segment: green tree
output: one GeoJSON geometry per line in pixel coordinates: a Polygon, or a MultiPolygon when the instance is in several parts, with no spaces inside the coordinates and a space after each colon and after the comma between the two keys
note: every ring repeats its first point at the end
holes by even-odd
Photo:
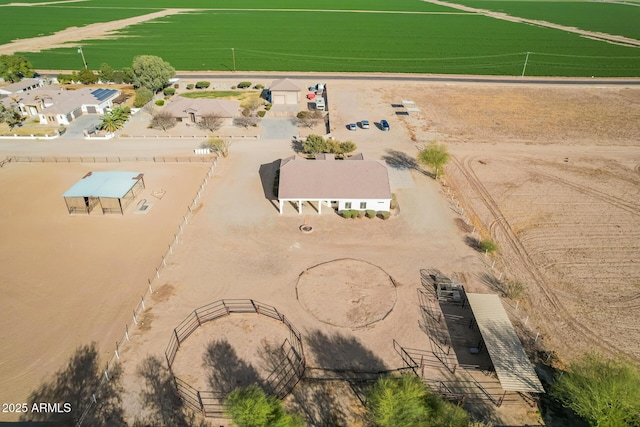
{"type": "Polygon", "coordinates": [[[640,369],[630,362],[610,360],[594,353],[588,353],[570,364],[568,371],[558,378],[552,389],[552,395],[561,401],[564,406],[570,408],[587,421],[592,427],[640,427],[640,369]]]}
{"type": "Polygon", "coordinates": [[[399,377],[384,377],[377,381],[368,396],[368,415],[370,420],[374,425],[382,427],[467,427],[469,420],[464,410],[448,402],[443,401],[439,396],[432,394],[419,377],[406,375],[399,377]]]}
{"type": "Polygon", "coordinates": [[[24,120],[24,117],[20,113],[20,112],[13,108],[6,108],[4,105],[0,104],[0,123],[7,123],[10,129],[12,129],[24,120]]]}
{"type": "Polygon", "coordinates": [[[259,386],[255,385],[251,385],[245,388],[237,388],[229,394],[225,403],[225,409],[226,413],[238,427],[300,427],[304,426],[302,419],[297,415],[290,414],[285,409],[281,401],[272,396],[267,396],[259,386]]]}
{"type": "Polygon", "coordinates": [[[157,92],[166,86],[171,78],[175,75],[175,69],[168,63],[158,56],[146,55],[142,55],[134,58],[132,66],[134,81],[134,85],[139,88],[147,88],[153,92],[157,92]]]}
{"type": "Polygon", "coordinates": [[[443,144],[438,144],[435,140],[418,153],[417,160],[424,165],[434,168],[436,179],[442,175],[444,166],[450,160],[450,156],[445,145],[443,144]]]}
{"type": "Polygon", "coordinates": [[[78,79],[79,82],[83,84],[94,84],[98,82],[99,78],[100,77],[91,70],[87,69],[82,69],[77,73],[78,79]]]}
{"type": "Polygon", "coordinates": [[[142,107],[148,103],[153,97],[153,92],[149,89],[145,87],[141,87],[135,91],[134,107],[138,108],[142,107]]]}
{"type": "Polygon", "coordinates": [[[119,129],[122,125],[120,121],[111,114],[105,114],[101,119],[100,125],[99,123],[98,128],[104,130],[109,133],[113,133],[119,129]]]}
{"type": "Polygon", "coordinates": [[[213,152],[217,153],[223,156],[223,157],[227,157],[229,153],[229,148],[232,142],[218,138],[212,137],[207,140],[203,145],[204,148],[209,148],[213,152]]]}
{"type": "Polygon", "coordinates": [[[103,64],[102,63],[98,72],[99,78],[104,83],[113,81],[114,74],[114,70],[108,64],[104,63],[103,64]]]}
{"type": "Polygon", "coordinates": [[[18,55],[0,55],[0,77],[4,78],[6,81],[13,82],[19,81],[23,78],[29,78],[34,77],[35,73],[30,62],[23,57],[18,55]]]}
{"type": "Polygon", "coordinates": [[[324,138],[318,135],[312,135],[314,134],[308,136],[302,145],[303,151],[307,154],[325,153],[329,151],[329,146],[324,138]]]}
{"type": "Polygon", "coordinates": [[[339,154],[344,155],[351,153],[357,149],[357,148],[356,144],[351,141],[344,141],[346,142],[342,142],[338,143],[338,146],[339,154]]]}

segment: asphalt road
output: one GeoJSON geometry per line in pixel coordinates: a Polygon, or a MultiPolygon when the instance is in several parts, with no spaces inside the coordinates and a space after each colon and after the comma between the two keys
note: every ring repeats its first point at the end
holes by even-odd
{"type": "Polygon", "coordinates": [[[394,74],[390,75],[370,74],[342,74],[332,73],[328,74],[316,73],[309,73],[299,74],[285,73],[281,74],[275,73],[264,74],[256,73],[243,74],[239,73],[183,73],[177,72],[176,77],[180,78],[201,79],[212,78],[263,79],[276,79],[281,78],[331,80],[343,80],[347,79],[365,81],[399,81],[422,82],[465,83],[525,84],[542,85],[615,85],[619,86],[640,85],[640,79],[618,78],[549,78],[543,77],[539,78],[492,76],[445,76],[423,75],[400,75],[394,74]]]}
{"type": "MultiPolygon", "coordinates": [[[[512,84],[543,85],[590,85],[640,86],[640,78],[577,78],[543,77],[494,76],[450,75],[386,74],[354,73],[302,73],[298,74],[290,72],[284,73],[238,72],[192,72],[178,71],[175,77],[183,79],[227,79],[231,78],[238,79],[277,79],[282,78],[324,80],[392,81],[423,82],[461,83],[512,84]]],[[[56,77],[58,73],[68,73],[72,71],[56,70],[40,70],[40,76],[56,77]]]]}

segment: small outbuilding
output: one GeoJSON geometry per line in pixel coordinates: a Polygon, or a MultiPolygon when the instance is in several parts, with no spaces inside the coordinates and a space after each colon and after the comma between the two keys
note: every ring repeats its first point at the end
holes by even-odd
{"type": "Polygon", "coordinates": [[[137,172],[110,171],[102,172],[89,172],[80,180],[62,195],[65,201],[69,214],[90,214],[96,206],[100,206],[103,214],[116,213],[122,214],[135,198],[145,187],[143,173],[137,172]]]}
{"type": "Polygon", "coordinates": [[[295,156],[281,160],[278,188],[279,211],[282,215],[285,202],[289,202],[297,206],[298,213],[302,214],[303,203],[316,203],[315,210],[321,214],[323,205],[340,211],[345,210],[360,210],[389,211],[392,197],[387,166],[381,162],[364,160],[361,155],[356,155],[346,160],[336,160],[333,155],[326,155],[316,156],[316,160],[308,160],[295,156]]]}
{"type": "Polygon", "coordinates": [[[270,102],[275,105],[297,105],[301,100],[301,92],[306,89],[304,82],[287,78],[273,81],[269,89],[270,93],[270,102]]]}

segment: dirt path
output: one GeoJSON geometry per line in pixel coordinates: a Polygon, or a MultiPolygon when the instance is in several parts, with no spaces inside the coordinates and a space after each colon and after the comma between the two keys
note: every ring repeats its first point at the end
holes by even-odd
{"type": "Polygon", "coordinates": [[[505,20],[510,22],[523,23],[560,30],[577,34],[588,38],[631,47],[640,47],[640,40],[611,34],[596,32],[582,30],[574,27],[566,26],[545,21],[522,18],[513,16],[503,13],[456,4],[438,0],[423,0],[425,1],[434,4],[457,9],[469,12],[473,12],[497,19],[505,20]]]}
{"type": "Polygon", "coordinates": [[[96,23],[81,27],[70,27],[48,36],[23,39],[17,40],[0,46],[0,54],[6,55],[10,55],[16,52],[38,52],[42,50],[77,46],[79,41],[94,39],[107,39],[111,37],[111,33],[128,26],[148,21],[170,15],[192,11],[192,9],[177,9],[173,8],[125,19],[101,23],[96,23]]]}

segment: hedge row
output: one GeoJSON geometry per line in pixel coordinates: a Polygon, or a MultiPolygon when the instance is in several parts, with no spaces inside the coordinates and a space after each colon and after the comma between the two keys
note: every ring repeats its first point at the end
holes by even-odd
{"type": "MultiPolygon", "coordinates": [[[[370,219],[376,217],[376,211],[372,210],[360,211],[362,210],[344,210],[340,212],[344,219],[345,218],[349,219],[350,218],[361,218],[366,216],[370,219]]],[[[389,211],[380,211],[380,217],[384,220],[389,219],[391,214],[389,211]]]]}

